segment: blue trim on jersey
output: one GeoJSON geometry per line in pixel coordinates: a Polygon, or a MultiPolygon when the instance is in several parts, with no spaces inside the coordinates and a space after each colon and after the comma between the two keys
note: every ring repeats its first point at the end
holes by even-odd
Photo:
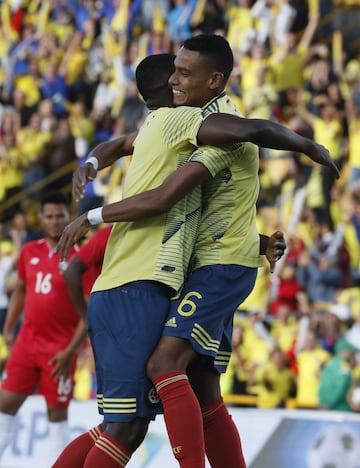
{"type": "Polygon", "coordinates": [[[226,95],[226,94],[225,90],[203,107],[202,113],[203,119],[212,113],[215,113],[220,112],[220,107],[218,101],[218,100],[226,95]]]}

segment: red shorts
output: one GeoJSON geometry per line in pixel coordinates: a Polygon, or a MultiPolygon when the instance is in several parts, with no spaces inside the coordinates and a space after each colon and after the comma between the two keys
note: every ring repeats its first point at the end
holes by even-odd
{"type": "Polygon", "coordinates": [[[4,390],[22,394],[29,395],[36,393],[44,396],[48,406],[55,407],[68,407],[73,394],[74,384],[74,375],[76,367],[76,358],[74,358],[70,375],[67,378],[61,377],[57,380],[49,375],[55,366],[48,363],[60,350],[38,349],[34,343],[30,345],[23,339],[20,332],[5,367],[4,378],[1,387],[4,390]]]}

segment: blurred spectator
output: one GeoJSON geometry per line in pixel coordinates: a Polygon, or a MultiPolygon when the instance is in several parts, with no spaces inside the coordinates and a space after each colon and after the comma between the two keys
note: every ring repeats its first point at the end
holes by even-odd
{"type": "Polygon", "coordinates": [[[347,103],[347,119],[349,127],[348,144],[349,172],[347,184],[349,190],[352,190],[360,185],[360,154],[359,150],[360,140],[360,99],[355,100],[356,94],[355,92],[349,96],[347,103]]]}
{"type": "MultiPolygon", "coordinates": [[[[46,174],[52,174],[62,169],[71,162],[77,161],[75,149],[75,139],[71,131],[69,118],[62,118],[57,121],[56,127],[53,130],[51,138],[46,144],[44,150],[44,167],[46,171],[46,174]]],[[[64,175],[60,176],[53,181],[47,184],[47,190],[62,190],[71,186],[72,175],[71,171],[67,171],[64,175]]]]}
{"type": "Polygon", "coordinates": [[[51,136],[50,132],[41,131],[41,117],[39,113],[33,113],[28,126],[24,127],[18,132],[17,139],[17,146],[23,160],[24,172],[24,179],[23,183],[24,191],[31,197],[37,198],[38,196],[33,189],[33,185],[43,179],[47,174],[45,156],[45,145],[50,140],[51,136]]]}
{"type": "Polygon", "coordinates": [[[104,113],[101,118],[95,121],[94,144],[95,145],[108,140],[112,138],[115,132],[115,122],[111,115],[110,109],[106,109],[104,113]]]}
{"type": "MultiPolygon", "coordinates": [[[[16,136],[11,132],[4,134],[0,143],[0,200],[8,200],[9,198],[18,194],[24,189],[24,177],[23,172],[24,168],[24,164],[21,153],[16,145],[16,136]]],[[[10,208],[5,209],[2,214],[2,220],[9,220],[20,208],[20,202],[17,202],[10,208]]]]}
{"type": "Polygon", "coordinates": [[[260,44],[256,44],[249,52],[241,57],[238,64],[242,78],[241,81],[241,90],[244,97],[246,96],[247,91],[256,88],[258,71],[260,69],[266,70],[266,74],[264,82],[274,84],[274,79],[273,75],[271,71],[268,67],[269,54],[267,49],[264,45],[260,44]]]}
{"type": "Polygon", "coordinates": [[[277,346],[285,353],[290,353],[294,345],[298,331],[298,319],[294,310],[286,304],[282,304],[277,307],[277,312],[276,317],[271,323],[271,329],[270,327],[271,334],[277,346]]]}
{"type": "Polygon", "coordinates": [[[132,81],[128,83],[127,94],[124,100],[122,108],[119,117],[117,121],[117,131],[121,133],[127,134],[132,132],[138,129],[145,118],[148,112],[147,108],[144,102],[140,97],[135,83],[136,82],[132,81]]]}
{"type": "Polygon", "coordinates": [[[36,231],[29,227],[27,218],[25,213],[18,211],[13,217],[10,221],[8,229],[8,234],[11,241],[14,245],[19,248],[23,246],[26,243],[38,239],[42,237],[42,231],[36,231]]]}
{"type": "Polygon", "coordinates": [[[259,67],[256,71],[256,79],[253,87],[244,94],[244,103],[245,115],[249,118],[256,118],[269,119],[271,118],[272,110],[277,101],[277,95],[274,84],[270,82],[266,82],[267,67],[259,67]]]}
{"type": "Polygon", "coordinates": [[[175,0],[173,8],[169,12],[167,18],[167,31],[170,37],[171,41],[175,44],[180,44],[187,38],[191,36],[190,23],[193,11],[194,6],[196,2],[192,1],[182,0],[175,0]]]}
{"type": "Polygon", "coordinates": [[[21,127],[27,126],[35,109],[30,107],[25,104],[26,97],[24,91],[17,89],[13,90],[12,98],[10,103],[17,114],[19,116],[20,126],[21,127]]]}
{"type": "Polygon", "coordinates": [[[350,407],[352,411],[359,412],[360,412],[360,379],[359,379],[355,381],[353,385],[349,390],[347,395],[347,399],[350,407]]]}
{"type": "Polygon", "coordinates": [[[296,263],[292,262],[286,261],[279,274],[279,283],[277,288],[276,293],[275,299],[270,302],[270,310],[273,315],[277,316],[280,307],[287,307],[293,312],[297,310],[297,294],[303,286],[299,280],[297,276],[298,268],[296,263]]]}
{"type": "Polygon", "coordinates": [[[7,290],[7,277],[11,271],[15,266],[20,246],[11,242],[11,241],[5,238],[5,232],[4,225],[0,223],[0,336],[2,333],[3,327],[5,322],[9,300],[9,296],[7,290]]]}
{"type": "MultiPolygon", "coordinates": [[[[225,3],[220,0],[205,0],[196,3],[195,9],[191,19],[191,28],[195,33],[216,34],[224,35],[226,30],[225,9],[225,3]]],[[[193,0],[187,3],[193,3],[193,0]]]]}
{"type": "Polygon", "coordinates": [[[253,379],[256,384],[257,392],[257,408],[283,408],[287,399],[294,394],[295,385],[295,374],[289,369],[286,355],[279,348],[275,348],[270,354],[269,358],[269,362],[255,371],[253,379]]]}
{"type": "Polygon", "coordinates": [[[232,352],[226,372],[221,375],[221,384],[222,394],[226,395],[229,394],[240,394],[244,395],[247,394],[247,382],[246,363],[241,354],[241,345],[243,341],[243,328],[240,322],[235,319],[234,322],[232,338],[232,352]]]}
{"type": "Polygon", "coordinates": [[[75,382],[74,389],[73,398],[76,400],[85,400],[89,399],[94,398],[93,385],[95,372],[93,355],[91,346],[89,342],[86,342],[82,347],[79,352],[77,361],[77,365],[74,377],[75,382]]]}
{"type": "Polygon", "coordinates": [[[243,328],[243,339],[239,350],[241,355],[244,360],[244,371],[247,375],[247,392],[251,394],[257,394],[257,387],[254,379],[254,375],[257,369],[262,367],[267,362],[270,351],[271,352],[275,345],[274,341],[264,324],[262,316],[263,311],[262,311],[255,307],[255,308],[248,309],[246,316],[241,323],[243,328]]]}
{"type": "MultiPolygon", "coordinates": [[[[320,115],[316,116],[307,110],[301,98],[300,97],[298,111],[300,116],[310,125],[313,130],[313,136],[314,140],[328,148],[333,160],[335,160],[339,169],[342,167],[342,149],[343,127],[341,119],[338,111],[334,104],[327,98],[323,102],[319,109],[320,115]]],[[[331,216],[329,210],[331,200],[330,196],[333,185],[335,181],[335,177],[328,171],[326,167],[317,168],[312,171],[318,175],[322,190],[322,203],[316,208],[316,212],[319,222],[331,222],[331,216]]]]}
{"type": "Polygon", "coordinates": [[[238,0],[228,6],[226,15],[228,23],[227,39],[231,46],[234,53],[235,59],[237,59],[250,51],[256,33],[254,28],[253,19],[251,15],[251,0],[238,0]]]}
{"type": "Polygon", "coordinates": [[[317,305],[328,304],[334,301],[336,289],[342,286],[342,280],[340,270],[337,263],[337,257],[332,256],[324,252],[318,256],[313,256],[309,249],[305,249],[300,255],[298,261],[298,266],[296,270],[296,278],[301,288],[307,291],[311,302],[316,306],[317,305]]]}
{"type": "Polygon", "coordinates": [[[45,72],[43,78],[43,82],[41,87],[41,91],[43,98],[52,100],[54,107],[54,111],[55,115],[59,117],[64,115],[67,111],[67,101],[68,95],[64,76],[58,72],[56,64],[52,62],[47,62],[45,72]]]}
{"type": "Polygon", "coordinates": [[[358,349],[360,349],[360,308],[357,312],[358,314],[355,319],[353,323],[348,329],[345,334],[345,339],[351,344],[358,349]]]}
{"type": "Polygon", "coordinates": [[[297,34],[291,32],[287,32],[285,41],[281,44],[278,44],[278,48],[273,48],[273,52],[270,59],[270,65],[272,68],[275,78],[276,89],[279,94],[279,104],[281,108],[288,104],[287,94],[287,90],[298,89],[302,88],[304,76],[303,77],[304,64],[307,57],[309,46],[316,28],[314,28],[306,31],[299,42],[296,35],[297,34]]]}
{"type": "Polygon", "coordinates": [[[347,397],[349,391],[352,386],[352,372],[356,365],[355,355],[359,350],[342,338],[337,343],[335,349],[335,355],[324,367],[321,373],[319,391],[319,403],[321,408],[325,409],[341,411],[350,411],[351,409],[347,397]]]}
{"type": "Polygon", "coordinates": [[[56,127],[58,120],[54,112],[54,102],[50,99],[44,99],[39,103],[38,110],[41,121],[41,131],[48,132],[52,133],[56,127]]]}
{"type": "Polygon", "coordinates": [[[87,109],[85,103],[81,99],[77,100],[71,105],[69,114],[68,119],[72,135],[74,136],[75,140],[75,146],[77,158],[80,159],[86,155],[88,151],[90,145],[92,144],[94,135],[94,123],[89,117],[87,113],[87,109]]]}
{"type": "Polygon", "coordinates": [[[296,357],[297,367],[298,371],[297,376],[297,388],[296,399],[298,407],[309,408],[317,408],[319,404],[318,397],[318,391],[320,379],[320,373],[323,366],[331,358],[331,354],[321,347],[314,331],[309,329],[306,333],[305,340],[303,345],[296,357]]]}
{"type": "Polygon", "coordinates": [[[93,121],[99,121],[105,114],[107,110],[111,110],[114,102],[119,96],[121,90],[112,75],[111,69],[107,68],[101,72],[101,74],[99,83],[97,85],[93,102],[93,106],[91,116],[93,121]]]}
{"type": "Polygon", "coordinates": [[[65,79],[67,99],[71,102],[78,100],[86,101],[88,96],[88,89],[85,77],[85,73],[88,60],[88,50],[91,46],[94,38],[94,30],[92,29],[93,23],[88,23],[91,27],[89,31],[89,36],[77,30],[70,39],[61,62],[58,69],[58,74],[65,79]]]}
{"type": "MultiPolygon", "coordinates": [[[[321,106],[327,103],[329,96],[328,92],[330,87],[338,82],[338,79],[332,70],[331,62],[328,57],[326,57],[315,55],[310,63],[308,68],[310,75],[308,79],[305,82],[303,87],[304,93],[300,95],[301,103],[306,106],[310,113],[319,117],[321,106]]],[[[326,55],[328,52],[326,49],[326,55]]]]}
{"type": "Polygon", "coordinates": [[[1,110],[1,114],[0,133],[1,138],[9,134],[11,134],[15,137],[17,133],[20,128],[20,116],[13,107],[9,106],[2,106],[1,110]]]}

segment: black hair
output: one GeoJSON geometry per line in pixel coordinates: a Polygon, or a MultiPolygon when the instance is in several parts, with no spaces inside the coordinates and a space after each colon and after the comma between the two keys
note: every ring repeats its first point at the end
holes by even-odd
{"type": "Polygon", "coordinates": [[[210,60],[214,69],[224,75],[224,86],[227,81],[232,71],[234,64],[234,57],[229,43],[223,36],[212,34],[201,34],[196,36],[186,39],[183,45],[184,48],[192,51],[196,51],[210,60]]]}
{"type": "Polygon", "coordinates": [[[140,62],[136,69],[136,81],[139,92],[145,101],[155,97],[159,91],[168,86],[168,80],[175,70],[174,63],[175,56],[172,54],[155,54],[157,55],[152,55],[145,58],[140,62]]]}
{"type": "Polygon", "coordinates": [[[64,194],[60,192],[47,192],[42,196],[40,204],[41,206],[41,210],[43,210],[44,205],[47,204],[62,204],[69,208],[70,202],[68,197],[64,194]]]}

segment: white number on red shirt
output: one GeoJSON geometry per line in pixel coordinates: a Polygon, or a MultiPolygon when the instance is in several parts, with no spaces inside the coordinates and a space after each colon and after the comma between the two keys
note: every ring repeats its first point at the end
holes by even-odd
{"type": "Polygon", "coordinates": [[[44,275],[41,271],[36,274],[36,278],[35,291],[36,293],[47,294],[51,291],[52,287],[51,282],[52,274],[48,273],[44,275]]]}

